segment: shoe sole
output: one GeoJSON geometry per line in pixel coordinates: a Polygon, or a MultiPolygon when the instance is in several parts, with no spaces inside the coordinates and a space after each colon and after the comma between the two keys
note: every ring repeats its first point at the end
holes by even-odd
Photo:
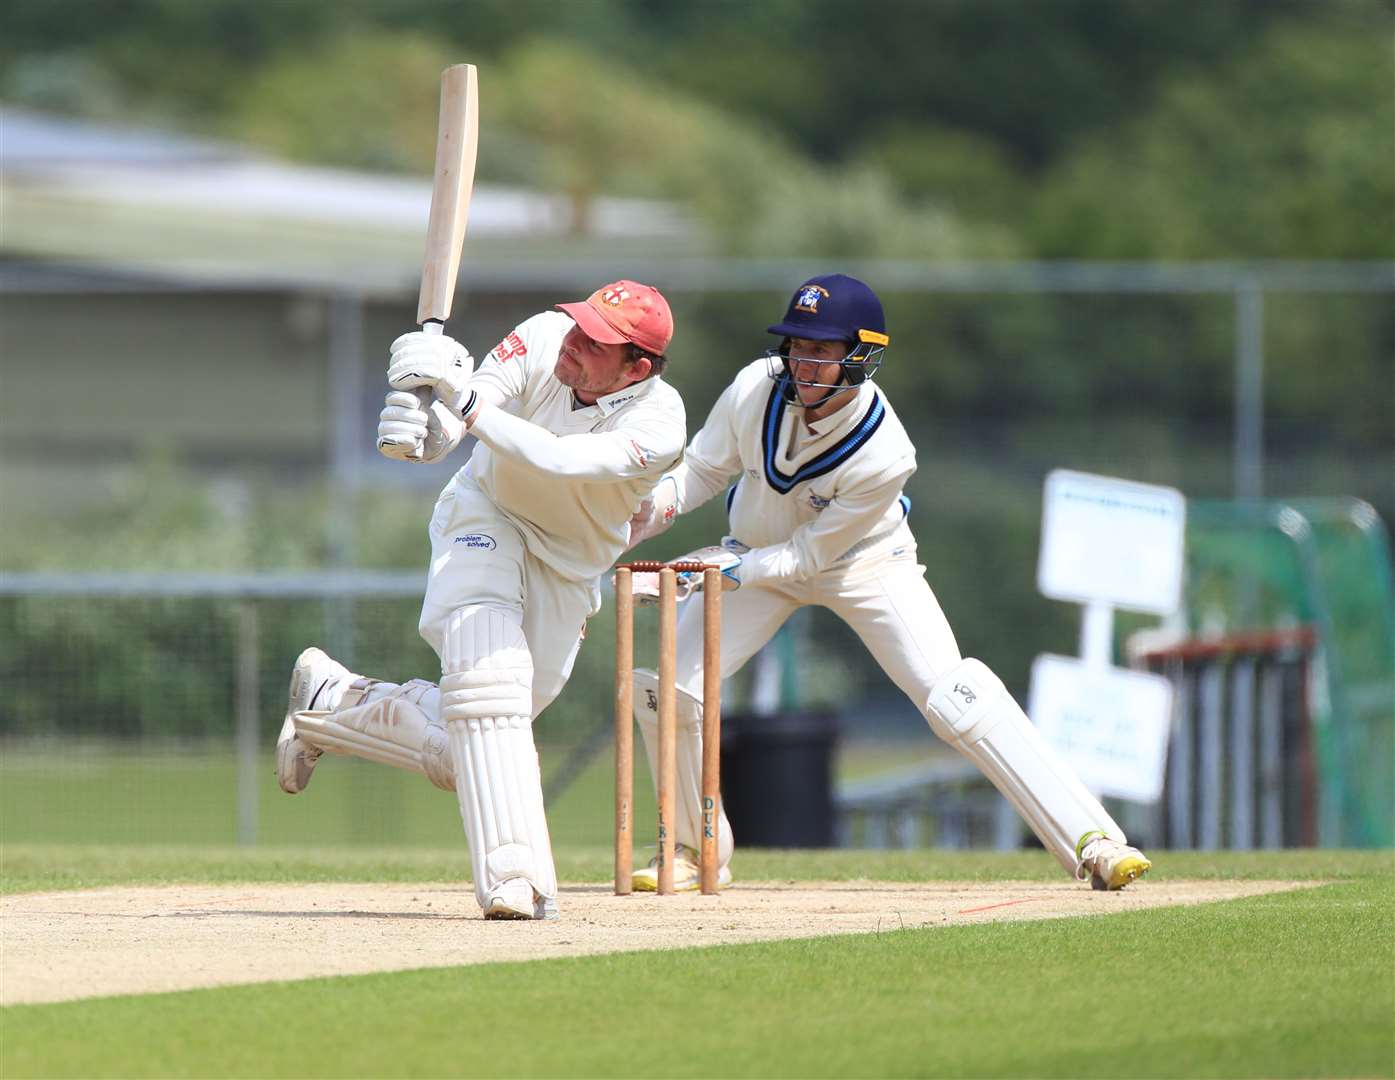
{"type": "Polygon", "coordinates": [[[277,744],[277,780],[283,792],[291,795],[302,793],[307,786],[319,755],[315,755],[306,774],[304,783],[296,787],[294,762],[302,753],[298,751],[293,718],[296,713],[310,708],[328,680],[324,680],[312,690],[313,653],[329,658],[314,646],[303,651],[296,661],[288,695],[288,706],[277,744]]]}
{"type": "Polygon", "coordinates": [[[555,901],[542,900],[535,902],[532,913],[525,913],[511,907],[500,907],[484,912],[484,919],[490,921],[557,921],[560,917],[555,901]]]}
{"type": "Polygon", "coordinates": [[[483,913],[484,919],[492,921],[523,921],[538,918],[538,899],[536,894],[530,891],[526,907],[514,904],[501,895],[496,895],[489,898],[488,904],[483,913]]]}
{"type": "MultiPolygon", "coordinates": [[[[636,875],[632,880],[632,891],[652,893],[657,892],[657,878],[651,879],[647,877],[640,877],[636,875]]],[[[674,881],[674,892],[697,892],[701,889],[700,877],[681,881],[674,881]]],[[[719,875],[718,888],[723,889],[732,885],[732,879],[729,871],[719,875]]]]}
{"type": "Polygon", "coordinates": [[[1108,882],[1097,876],[1092,877],[1092,886],[1098,891],[1118,891],[1145,875],[1151,867],[1151,862],[1143,857],[1125,857],[1115,866],[1108,882]]]}
{"type": "Polygon", "coordinates": [[[484,913],[484,919],[490,921],[517,921],[532,920],[536,917],[532,911],[522,912],[510,907],[495,907],[484,913]]]}

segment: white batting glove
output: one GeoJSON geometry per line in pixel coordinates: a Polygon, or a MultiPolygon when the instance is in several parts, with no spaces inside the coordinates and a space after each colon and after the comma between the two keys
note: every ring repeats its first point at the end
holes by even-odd
{"type": "Polygon", "coordinates": [[[426,410],[427,416],[426,434],[422,445],[421,462],[431,464],[440,461],[459,445],[465,433],[466,427],[464,420],[441,401],[433,400],[426,410]]]}
{"type": "Polygon", "coordinates": [[[423,448],[427,435],[429,418],[417,393],[409,391],[388,391],[378,427],[377,443],[378,451],[388,458],[416,463],[422,461],[423,448]]]}
{"type": "Polygon", "coordinates": [[[440,401],[429,398],[424,404],[422,398],[427,396],[427,391],[388,391],[380,418],[377,443],[379,451],[389,458],[417,463],[433,464],[441,460],[459,444],[465,432],[465,423],[440,401]]]}
{"type": "Polygon", "coordinates": [[[431,389],[435,397],[458,415],[469,395],[469,381],[474,369],[474,360],[464,346],[448,336],[414,331],[398,337],[392,344],[387,379],[393,390],[431,389]]]}
{"type": "MultiPolygon", "coordinates": [[[[732,540],[723,545],[705,547],[670,561],[677,562],[701,562],[718,568],[721,572],[722,592],[737,589],[741,583],[740,570],[743,553],[749,549],[732,540]]],[[[634,572],[631,579],[632,589],[636,605],[651,605],[659,603],[660,585],[658,572],[634,572]]],[[[702,591],[704,576],[702,572],[683,571],[676,573],[675,596],[678,602],[685,600],[695,592],[702,591]]]]}
{"type": "Polygon", "coordinates": [[[670,476],[665,476],[659,482],[648,497],[642,501],[639,509],[629,522],[630,532],[629,544],[630,548],[667,530],[677,515],[677,482],[670,476]]]}

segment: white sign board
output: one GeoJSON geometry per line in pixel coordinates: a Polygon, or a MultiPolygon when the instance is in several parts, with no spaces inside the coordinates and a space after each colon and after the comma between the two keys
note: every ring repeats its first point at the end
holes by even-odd
{"type": "Polygon", "coordinates": [[[1156,614],[1168,614],[1180,606],[1185,528],[1185,499],[1177,489],[1058,469],[1048,475],[1045,485],[1038,576],[1038,589],[1047,597],[1081,603],[1102,603],[1114,607],[1156,614]]]}
{"type": "Polygon", "coordinates": [[[1036,728],[1092,792],[1142,802],[1156,802],[1162,795],[1173,691],[1170,682],[1161,676],[1115,668],[1095,668],[1078,659],[1043,654],[1033,663],[1028,713],[1036,728]]]}

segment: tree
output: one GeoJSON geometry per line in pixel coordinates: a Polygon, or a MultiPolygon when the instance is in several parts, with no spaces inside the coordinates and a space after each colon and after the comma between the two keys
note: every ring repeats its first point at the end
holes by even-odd
{"type": "Polygon", "coordinates": [[[1286,23],[1276,27],[1250,51],[1213,72],[1189,70],[1173,75],[1156,108],[1114,134],[1094,138],[1052,171],[1036,209],[1035,245],[1046,256],[1113,258],[1390,258],[1395,249],[1395,86],[1390,44],[1395,23],[1389,18],[1335,19],[1325,24],[1286,23]]]}

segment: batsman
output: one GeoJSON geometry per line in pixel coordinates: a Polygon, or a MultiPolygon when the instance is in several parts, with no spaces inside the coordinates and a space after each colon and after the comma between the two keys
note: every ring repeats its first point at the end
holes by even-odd
{"type": "Polygon", "coordinates": [[[600,607],[599,579],[627,543],[629,519],[661,475],[679,459],[686,433],[682,399],[660,376],[674,328],[669,305],[657,288],[623,279],[523,322],[490,352],[477,372],[467,350],[449,337],[419,330],[392,343],[388,392],[377,435],[380,452],[406,462],[435,462],[450,454],[468,431],[477,441],[468,460],[441,492],[430,523],[431,559],[419,630],[441,658],[441,682],[392,683],[360,676],[312,646],[295,663],[276,759],[279,784],[290,795],[305,790],[324,752],[352,755],[422,773],[437,786],[456,793],[470,851],[476,896],[487,920],[555,917],[557,882],[544,808],[532,722],[561,691],[571,672],[587,618],[600,607]]]}
{"type": "MultiPolygon", "coordinates": [[[[663,477],[631,523],[631,544],[661,533],[675,518],[725,491],[730,533],[719,544],[681,557],[721,565],[725,590],[721,623],[723,678],[734,674],[800,606],[827,607],[853,629],[895,684],[911,699],[936,734],[972,762],[1001,792],[1065,869],[1099,889],[1120,889],[1148,870],[1150,863],[1043,738],[986,663],[963,656],[919,562],[903,486],[916,468],[915,448],[875,378],[889,344],[882,303],[867,284],[840,273],[807,279],[795,292],[782,319],[767,329],[780,343],[741,371],[722,394],[678,466],[663,477]]],[[[698,888],[703,613],[697,605],[683,606],[677,640],[678,707],[675,888],[698,888]]],[[[654,773],[657,737],[654,671],[635,671],[635,712],[654,773]]],[[[732,831],[722,813],[719,836],[720,885],[731,882],[732,831]]],[[[655,890],[657,860],[634,873],[634,889],[655,890]]],[[[636,598],[657,591],[657,575],[634,575],[636,598]]],[[[679,597],[701,587],[700,575],[683,575],[679,597]]]]}

